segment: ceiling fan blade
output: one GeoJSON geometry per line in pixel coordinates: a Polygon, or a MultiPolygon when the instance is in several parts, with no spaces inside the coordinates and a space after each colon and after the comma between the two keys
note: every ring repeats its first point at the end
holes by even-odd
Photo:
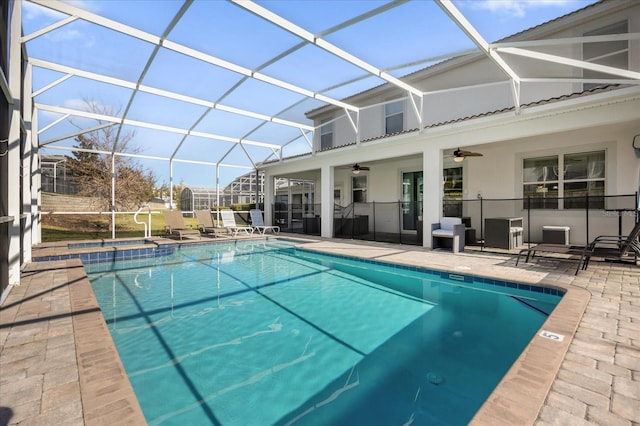
{"type": "Polygon", "coordinates": [[[464,157],[479,156],[483,156],[483,154],[469,151],[458,149],[453,152],[454,157],[464,157]]]}

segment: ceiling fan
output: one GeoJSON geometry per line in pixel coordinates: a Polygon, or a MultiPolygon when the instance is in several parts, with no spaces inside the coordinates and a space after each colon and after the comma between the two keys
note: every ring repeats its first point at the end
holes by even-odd
{"type": "Polygon", "coordinates": [[[369,167],[363,166],[361,166],[357,163],[352,166],[352,173],[354,174],[358,174],[362,171],[366,171],[370,170],[369,167]]]}
{"type": "Polygon", "coordinates": [[[483,156],[483,154],[475,152],[468,151],[459,149],[458,147],[453,153],[454,161],[457,162],[461,162],[467,157],[474,157],[483,156]]]}

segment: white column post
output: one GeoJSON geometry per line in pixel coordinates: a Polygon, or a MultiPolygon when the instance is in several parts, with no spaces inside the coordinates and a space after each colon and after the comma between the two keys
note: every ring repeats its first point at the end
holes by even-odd
{"type": "Polygon", "coordinates": [[[442,193],[443,163],[442,152],[439,148],[426,147],[423,153],[423,247],[432,248],[431,233],[431,223],[439,223],[442,210],[442,193]]]}
{"type": "Polygon", "coordinates": [[[322,165],[321,170],[321,236],[327,238],[333,238],[334,206],[334,200],[333,196],[334,188],[334,167],[329,165],[322,165]]]}
{"type": "Polygon", "coordinates": [[[36,153],[32,141],[32,122],[31,118],[32,112],[32,99],[30,95],[32,86],[32,66],[28,64],[24,75],[23,88],[24,97],[23,102],[23,120],[26,132],[24,140],[24,152],[21,160],[23,168],[22,173],[22,211],[25,219],[22,240],[22,258],[23,263],[31,262],[33,238],[33,223],[32,206],[33,202],[32,197],[32,158],[36,153]]]}
{"type": "Polygon", "coordinates": [[[264,178],[264,208],[265,224],[274,224],[273,217],[273,207],[275,198],[274,189],[274,177],[265,171],[264,178]]]}
{"type": "Polygon", "coordinates": [[[32,230],[32,244],[38,244],[42,242],[41,214],[42,210],[41,208],[42,202],[41,171],[39,155],[38,136],[38,124],[37,109],[32,109],[31,123],[31,143],[32,147],[31,164],[31,200],[32,230]]]}
{"type": "Polygon", "coordinates": [[[111,163],[111,206],[112,228],[112,239],[115,239],[116,235],[115,231],[116,227],[116,204],[115,184],[116,175],[115,166],[115,154],[112,154],[111,163]]]}
{"type": "Polygon", "coordinates": [[[21,222],[20,188],[21,140],[21,131],[20,127],[21,121],[21,82],[22,53],[20,44],[21,32],[21,10],[22,2],[14,1],[9,23],[11,34],[9,49],[9,64],[8,77],[9,89],[13,99],[13,103],[10,107],[9,116],[9,131],[7,145],[7,167],[8,171],[7,182],[7,215],[14,218],[8,227],[8,283],[9,287],[20,284],[21,222]]]}
{"type": "MultiPolygon", "coordinates": [[[[173,210],[173,159],[170,159],[169,162],[170,182],[169,180],[170,193],[170,197],[169,210],[173,210]]],[[[217,174],[218,167],[217,165],[216,172],[217,174]]]]}
{"type": "Polygon", "coordinates": [[[220,221],[220,217],[219,213],[220,209],[220,168],[219,164],[216,164],[215,168],[216,190],[216,224],[220,221]]]}

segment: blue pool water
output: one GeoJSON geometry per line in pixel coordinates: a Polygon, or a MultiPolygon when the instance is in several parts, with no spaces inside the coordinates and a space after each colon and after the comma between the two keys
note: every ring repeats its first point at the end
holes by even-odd
{"type": "Polygon", "coordinates": [[[442,278],[440,274],[351,260],[297,249],[284,241],[179,247],[170,256],[85,266],[102,310],[149,425],[269,425],[274,424],[329,425],[456,425],[468,422],[558,303],[560,295],[520,289],[514,284],[497,282],[479,283],[468,277],[442,278]]]}

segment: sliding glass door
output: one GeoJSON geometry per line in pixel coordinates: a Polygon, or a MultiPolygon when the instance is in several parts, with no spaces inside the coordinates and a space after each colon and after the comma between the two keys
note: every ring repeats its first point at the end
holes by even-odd
{"type": "Polygon", "coordinates": [[[403,213],[402,218],[402,230],[417,230],[417,221],[422,219],[423,191],[423,171],[418,172],[407,172],[403,173],[402,182],[402,209],[403,213]]]}

